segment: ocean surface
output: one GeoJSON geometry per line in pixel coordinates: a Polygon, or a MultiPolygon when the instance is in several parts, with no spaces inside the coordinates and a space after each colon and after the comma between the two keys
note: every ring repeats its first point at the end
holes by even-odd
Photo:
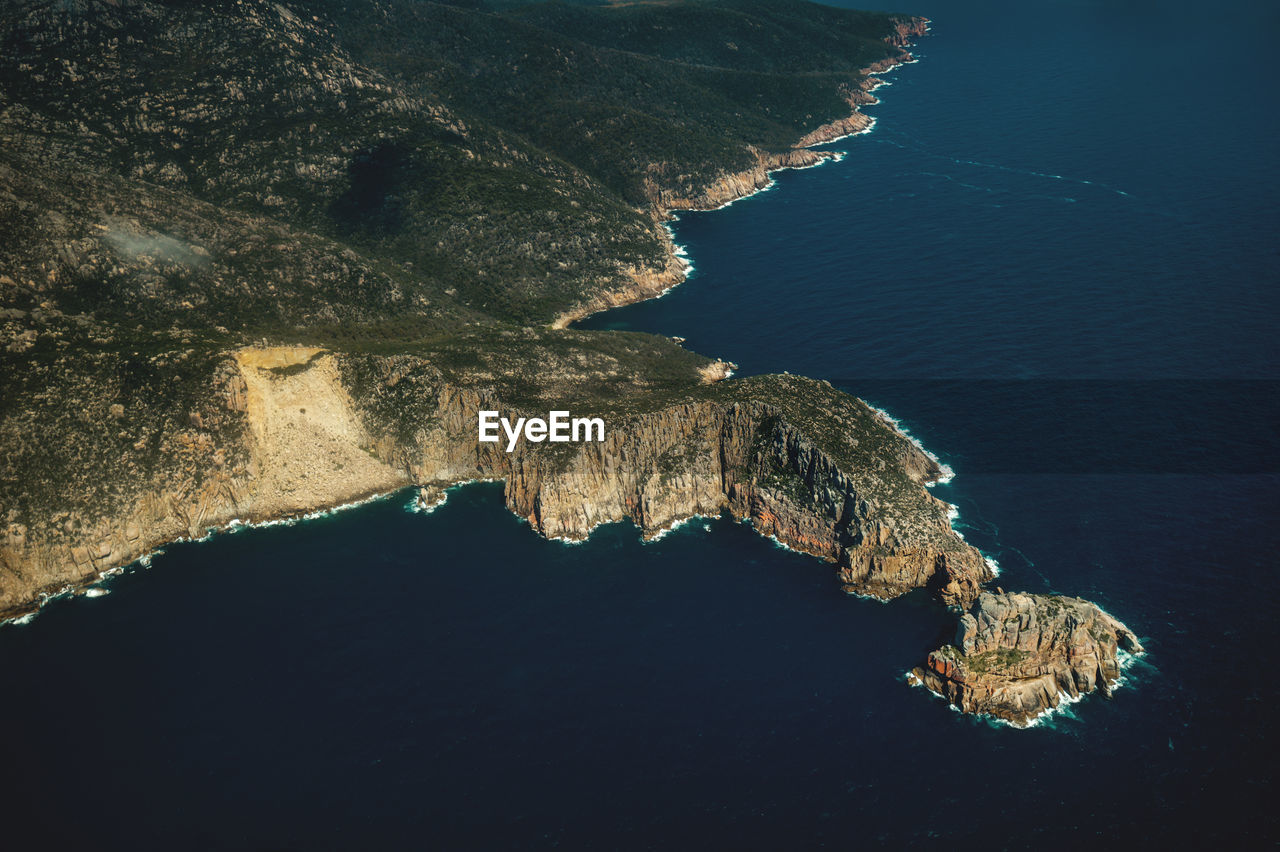
{"type": "Polygon", "coordinates": [[[1126,622],[1148,647],[1111,700],[1093,695],[1037,727],[1022,731],[959,715],[902,677],[953,632],[954,617],[920,592],[885,605],[842,595],[830,566],[781,549],[728,519],[698,520],[649,545],[627,524],[601,528],[582,546],[544,541],[503,509],[500,484],[462,486],[432,514],[409,513],[406,493],[325,518],[179,544],[105,585],[109,595],[55,601],[30,623],[1,628],[4,838],[11,848],[224,849],[814,847],[1085,848],[1159,843],[1251,849],[1277,841],[1275,608],[1280,601],[1280,348],[1280,158],[1277,154],[1280,10],[1274,3],[1086,0],[920,0],[908,9],[935,20],[914,64],[891,73],[872,133],[837,143],[843,162],[777,176],[776,188],[717,212],[682,216],[674,231],[696,267],[692,279],[662,299],[591,318],[582,325],[683,335],[692,349],[738,362],[741,373],[787,371],[823,377],[889,411],[957,473],[934,493],[958,505],[962,534],[1001,564],[1003,588],[1083,595],[1126,622]]]}

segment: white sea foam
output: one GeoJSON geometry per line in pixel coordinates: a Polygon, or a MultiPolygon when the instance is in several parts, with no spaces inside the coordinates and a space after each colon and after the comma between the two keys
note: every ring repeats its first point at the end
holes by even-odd
{"type": "Polygon", "coordinates": [[[444,491],[438,500],[430,504],[423,504],[421,493],[415,493],[404,507],[406,511],[413,513],[426,515],[431,513],[446,503],[448,499],[447,491],[444,491]]]}
{"type": "Polygon", "coordinates": [[[1072,710],[1072,706],[1083,700],[1086,694],[1082,692],[1075,695],[1060,691],[1057,696],[1059,702],[1054,706],[1043,710],[1024,724],[1016,724],[1010,721],[1001,719],[996,720],[1016,729],[1030,729],[1050,722],[1055,718],[1060,716],[1065,718],[1078,719],[1072,710]]]}
{"type": "MultiPolygon", "coordinates": [[[[680,529],[696,521],[708,521],[709,519],[705,516],[695,514],[675,521],[665,527],[659,529],[652,535],[644,539],[644,543],[650,543],[655,542],[680,529]]],[[[708,532],[711,528],[710,523],[704,523],[703,528],[708,532]]]]}
{"type": "MultiPolygon", "coordinates": [[[[1042,711],[1023,725],[1018,725],[1002,720],[996,720],[1019,729],[1037,727],[1043,724],[1050,723],[1059,716],[1070,719],[1079,720],[1071,708],[1087,696],[1083,692],[1074,696],[1064,692],[1058,692],[1058,705],[1042,711]]],[[[1117,649],[1117,664],[1121,673],[1116,680],[1109,684],[1109,688],[1112,692],[1128,684],[1129,680],[1124,673],[1137,661],[1137,657],[1122,649],[1117,649]]]]}
{"type": "MultiPolygon", "coordinates": [[[[661,224],[673,246],[673,254],[679,259],[682,269],[682,276],[685,280],[691,275],[694,269],[694,265],[690,258],[686,247],[676,242],[675,232],[671,224],[669,222],[661,224]]],[[[674,287],[668,287],[663,290],[661,295],[667,295],[674,287]]],[[[673,215],[672,221],[677,221],[678,217],[673,215]]]]}
{"type": "Polygon", "coordinates": [[[774,535],[772,534],[765,536],[777,547],[784,550],[795,553],[804,553],[796,549],[783,542],[774,535]]]}
{"type": "Polygon", "coordinates": [[[844,594],[864,600],[876,602],[887,606],[891,601],[891,599],[855,591],[844,591],[844,594]]]}
{"type": "MultiPolygon", "coordinates": [[[[335,515],[344,511],[388,498],[396,492],[388,492],[371,495],[362,499],[292,517],[253,522],[244,522],[239,519],[235,519],[235,529],[246,527],[261,528],[281,526],[290,527],[306,521],[315,520],[335,515]]],[[[230,522],[221,528],[210,528],[208,534],[197,541],[207,541],[215,533],[229,530],[230,522]]]]}
{"type": "Polygon", "coordinates": [[[832,156],[822,157],[813,163],[801,166],[785,166],[771,171],[794,170],[805,170],[819,167],[832,162],[839,162],[842,157],[832,156]]]}
{"type": "Polygon", "coordinates": [[[68,584],[55,592],[41,594],[35,611],[0,621],[0,626],[7,625],[23,625],[30,624],[42,608],[50,602],[69,595],[74,591],[74,587],[68,584]]]}
{"type": "Polygon", "coordinates": [[[984,561],[991,570],[994,577],[1000,577],[1001,569],[998,561],[990,557],[984,556],[984,561]]]}
{"type": "Polygon", "coordinates": [[[471,479],[455,482],[443,488],[441,498],[431,505],[423,505],[420,500],[420,494],[415,490],[409,501],[404,506],[405,511],[418,514],[429,514],[445,504],[453,491],[474,484],[482,483],[501,482],[503,478],[495,477],[479,477],[471,479]]]}
{"type": "MultiPolygon", "coordinates": [[[[830,162],[838,162],[841,158],[835,155],[822,157],[813,163],[795,166],[781,165],[770,168],[766,171],[770,177],[765,184],[749,192],[729,200],[718,206],[707,211],[694,211],[697,212],[712,212],[725,209],[740,201],[751,198],[774,189],[778,185],[776,180],[770,176],[781,171],[804,170],[818,167],[830,162]]],[[[866,129],[822,143],[823,144],[863,133],[868,132],[875,122],[873,117],[871,123],[866,129]]]]}
{"type": "Polygon", "coordinates": [[[1141,659],[1141,655],[1135,655],[1121,648],[1117,648],[1117,663],[1120,673],[1116,681],[1110,687],[1114,690],[1129,683],[1128,673],[1130,669],[1136,666],[1140,663],[1150,667],[1150,663],[1144,663],[1141,659]]]}
{"type": "MultiPolygon", "coordinates": [[[[1085,695],[1070,696],[1066,693],[1059,693],[1059,702],[1057,706],[1043,711],[1025,723],[1021,724],[986,713],[966,713],[943,696],[931,690],[926,690],[929,695],[946,703],[949,710],[963,717],[994,727],[1006,727],[1018,730],[1026,730],[1043,724],[1058,715],[1076,718],[1070,711],[1070,706],[1080,701],[1085,695]]],[[[922,687],[925,685],[912,672],[907,671],[904,678],[910,687],[922,687]]]]}
{"type": "Polygon", "coordinates": [[[966,540],[962,531],[955,526],[960,517],[960,513],[957,505],[947,503],[948,507],[946,516],[954,534],[962,540],[966,540]]]}
{"type": "Polygon", "coordinates": [[[93,588],[86,589],[84,593],[84,597],[93,598],[104,596],[110,593],[108,589],[97,587],[91,587],[93,588]]]}
{"type": "MultiPolygon", "coordinates": [[[[751,198],[771,190],[777,186],[777,181],[770,177],[766,183],[750,192],[729,200],[714,208],[710,208],[711,212],[722,210],[727,208],[740,201],[751,198]]],[[[784,170],[782,166],[778,168],[769,170],[769,174],[778,171],[784,170]]]]}
{"type": "Polygon", "coordinates": [[[914,56],[910,59],[896,62],[884,69],[876,71],[867,72],[867,76],[880,76],[891,73],[898,68],[906,65],[915,64],[921,60],[914,56]]]}
{"type": "Polygon", "coordinates": [[[54,593],[44,593],[40,595],[42,604],[64,597],[70,594],[74,591],[74,586],[67,584],[54,593]]]}
{"type": "Polygon", "coordinates": [[[582,538],[574,538],[552,535],[546,535],[547,540],[556,542],[568,546],[578,546],[587,543],[594,530],[601,524],[597,524],[590,527],[582,538]]]}

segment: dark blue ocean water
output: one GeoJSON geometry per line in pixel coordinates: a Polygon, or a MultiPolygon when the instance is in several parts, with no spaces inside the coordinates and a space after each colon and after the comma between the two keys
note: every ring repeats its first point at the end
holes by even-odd
{"type": "Polygon", "coordinates": [[[836,145],[850,153],[842,163],[778,176],[778,188],[715,213],[684,216],[675,229],[697,267],[692,280],[663,299],[586,322],[686,336],[692,349],[738,361],[743,373],[786,370],[825,377],[891,411],[958,472],[937,494],[959,505],[964,535],[1001,562],[1003,587],[1077,594],[1097,601],[1140,633],[1149,650],[1111,701],[1090,697],[1050,724],[1022,732],[963,717],[903,682],[902,673],[949,636],[955,618],[920,593],[885,605],[842,596],[828,566],[780,549],[727,519],[693,524],[647,546],[627,524],[602,529],[577,548],[543,540],[502,509],[500,485],[470,485],[429,516],[406,513],[403,496],[295,527],[253,530],[171,547],[149,568],[112,580],[109,597],[56,601],[30,625],[0,629],[0,667],[11,687],[0,704],[5,744],[4,837],[50,847],[239,849],[930,846],[1074,848],[1155,842],[1269,844],[1277,839],[1273,725],[1280,693],[1273,670],[1280,537],[1276,322],[1280,309],[1277,7],[1261,3],[921,0],[910,10],[934,17],[934,32],[881,94],[875,133],[836,145]]]}

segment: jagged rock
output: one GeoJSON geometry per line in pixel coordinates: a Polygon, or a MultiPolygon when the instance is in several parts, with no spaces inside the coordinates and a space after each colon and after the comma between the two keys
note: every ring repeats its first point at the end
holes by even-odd
{"type": "MultiPolygon", "coordinates": [[[[947,603],[967,605],[991,574],[980,554],[950,530],[946,504],[932,497],[924,486],[941,474],[938,464],[865,404],[820,382],[787,375],[704,382],[708,362],[689,362],[682,394],[646,410],[608,413],[605,441],[567,445],[519,443],[510,454],[499,444],[478,442],[478,412],[490,408],[509,418],[546,413],[507,403],[502,391],[443,377],[429,356],[344,356],[308,347],[243,348],[231,359],[239,381],[229,380],[224,364],[213,367],[209,385],[242,388],[243,420],[217,435],[179,431],[170,439],[183,452],[121,504],[99,506],[79,531],[44,524],[35,536],[10,535],[0,554],[11,575],[0,588],[0,613],[22,612],[47,591],[84,576],[87,562],[100,571],[124,564],[179,536],[197,537],[213,526],[294,515],[411,485],[420,485],[423,505],[432,505],[449,484],[480,478],[504,479],[507,506],[545,536],[581,540],[598,524],[630,519],[649,537],[692,515],[733,514],[790,547],[836,564],[847,591],[886,597],[928,587],[947,603]]],[[[577,383],[593,372],[571,352],[561,362],[543,363],[545,382],[577,383]]],[[[222,397],[211,395],[207,417],[223,409],[222,397]]]]}
{"type": "Polygon", "coordinates": [[[1108,696],[1121,673],[1118,658],[1119,649],[1135,654],[1144,651],[1138,639],[1127,627],[1092,603],[1078,598],[1053,595],[981,592],[971,610],[960,618],[955,643],[931,652],[924,666],[913,669],[912,677],[965,712],[987,714],[1024,726],[1062,701],[1098,690],[1108,696]]]}

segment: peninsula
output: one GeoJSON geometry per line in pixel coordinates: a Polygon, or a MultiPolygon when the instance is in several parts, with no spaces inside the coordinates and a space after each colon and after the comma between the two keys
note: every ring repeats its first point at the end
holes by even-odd
{"type": "Polygon", "coordinates": [[[906,48],[927,29],[923,18],[835,9],[799,0],[697,0],[615,3],[419,2],[415,0],[245,0],[211,4],[160,0],[14,0],[0,24],[0,618],[26,615],[51,596],[83,588],[168,542],[239,523],[290,517],[411,486],[432,503],[446,486],[478,478],[502,478],[508,507],[546,536],[581,540],[598,524],[630,519],[649,537],[690,516],[728,512],[791,547],[832,563],[846,592],[888,599],[920,587],[964,611],[956,644],[933,653],[913,677],[961,708],[1024,724],[1060,701],[1116,682],[1120,649],[1141,650],[1125,626],[1083,600],[984,592],[992,572],[980,553],[951,530],[947,506],[927,491],[943,470],[876,410],[822,382],[788,375],[729,378],[730,366],[655,335],[573,330],[574,319],[660,294],[686,274],[664,223],[674,211],[714,208],[768,185],[770,170],[811,166],[835,155],[809,147],[867,129],[878,73],[910,58],[906,48]],[[513,423],[563,411],[609,427],[593,441],[479,441],[480,412],[513,423]]]}

